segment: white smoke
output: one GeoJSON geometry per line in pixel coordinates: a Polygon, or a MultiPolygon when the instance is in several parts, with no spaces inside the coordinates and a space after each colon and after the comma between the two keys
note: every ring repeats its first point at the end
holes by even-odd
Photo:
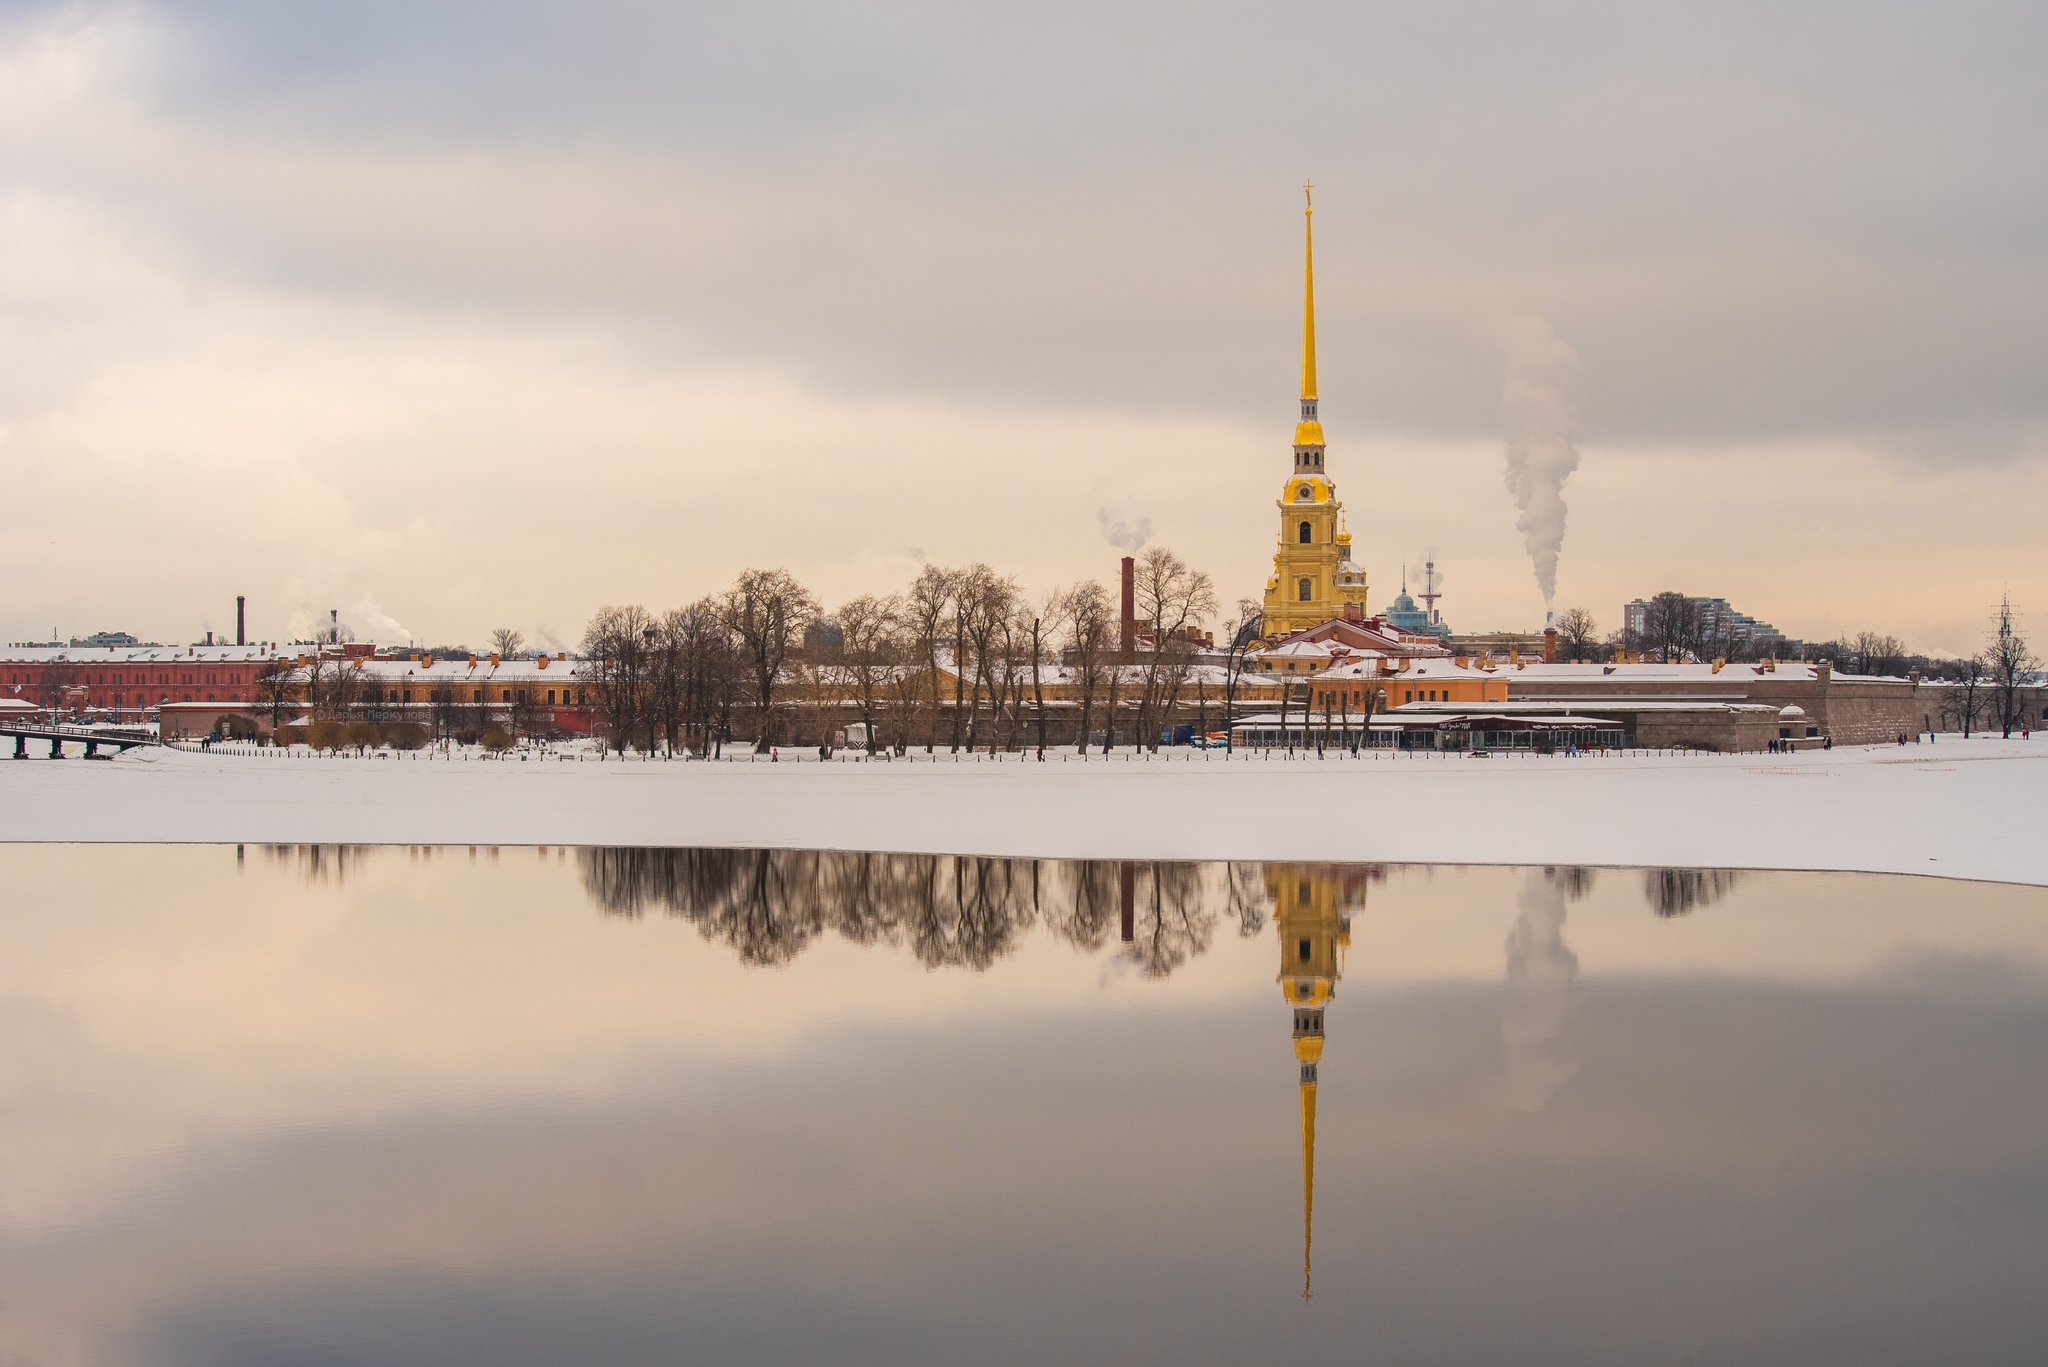
{"type": "Polygon", "coordinates": [[[1502,398],[1503,414],[1507,431],[1505,483],[1520,512],[1515,526],[1522,533],[1547,610],[1554,606],[1558,563],[1568,512],[1561,491],[1581,459],[1574,441],[1580,430],[1577,418],[1562,387],[1579,369],[1579,357],[1573,348],[1555,336],[1543,317],[1521,314],[1506,321],[1498,331],[1506,362],[1502,398]]]}
{"type": "Polygon", "coordinates": [[[405,626],[387,613],[373,596],[365,594],[347,609],[346,616],[358,640],[393,643],[410,641],[414,638],[405,626]]]}
{"type": "Polygon", "coordinates": [[[1555,1092],[1576,1074],[1582,1064],[1576,1031],[1579,990],[1577,981],[1578,957],[1561,939],[1570,880],[1560,881],[1554,870],[1531,869],[1517,903],[1520,912],[1506,944],[1507,962],[1506,995],[1502,1032],[1511,1101],[1519,1110],[1540,1111],[1555,1092]]]}
{"type": "Polygon", "coordinates": [[[1110,545],[1134,554],[1143,548],[1152,535],[1152,525],[1149,517],[1138,518],[1131,524],[1112,520],[1109,509],[1098,509],[1098,521],[1104,536],[1110,545]]]}

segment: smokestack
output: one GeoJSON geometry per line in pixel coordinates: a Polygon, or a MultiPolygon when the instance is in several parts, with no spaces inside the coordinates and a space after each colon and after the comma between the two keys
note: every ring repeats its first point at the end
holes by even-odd
{"type": "Polygon", "coordinates": [[[237,595],[237,617],[236,646],[242,646],[246,644],[245,633],[245,612],[246,596],[237,595]]]}
{"type": "Polygon", "coordinates": [[[1127,664],[1134,662],[1135,656],[1135,575],[1134,558],[1126,555],[1121,562],[1121,623],[1120,662],[1127,664]]]}
{"type": "Polygon", "coordinates": [[[1135,865],[1129,861],[1123,861],[1120,866],[1120,929],[1122,942],[1127,944],[1135,942],[1135,865]]]}
{"type": "Polygon", "coordinates": [[[1543,636],[1543,662],[1547,664],[1557,664],[1558,634],[1555,628],[1546,627],[1543,636]]]}

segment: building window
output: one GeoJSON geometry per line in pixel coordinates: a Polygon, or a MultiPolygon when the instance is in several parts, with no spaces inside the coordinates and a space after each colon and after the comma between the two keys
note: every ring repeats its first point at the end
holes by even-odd
{"type": "Polygon", "coordinates": [[[473,689],[473,703],[481,703],[483,700],[483,691],[481,688],[473,689]]]}
{"type": "Polygon", "coordinates": [[[1298,543],[1303,544],[1310,544],[1312,540],[1312,528],[1311,523],[1304,521],[1298,525],[1298,543]]]}
{"type": "Polygon", "coordinates": [[[1298,582],[1298,597],[1300,601],[1306,602],[1312,600],[1312,580],[1305,577],[1298,582]]]}
{"type": "Polygon", "coordinates": [[[1312,950],[1310,939],[1305,938],[1298,941],[1298,960],[1305,962],[1310,959],[1312,950]]]}
{"type": "Polygon", "coordinates": [[[1404,694],[1404,702],[1411,703],[1414,699],[1414,695],[1413,690],[1406,690],[1404,694]]]}
{"type": "Polygon", "coordinates": [[[504,689],[502,695],[502,701],[506,703],[510,703],[513,697],[511,689],[504,689]]]}
{"type": "Polygon", "coordinates": [[[555,702],[555,690],[548,690],[546,700],[548,705],[553,705],[555,702]]]}

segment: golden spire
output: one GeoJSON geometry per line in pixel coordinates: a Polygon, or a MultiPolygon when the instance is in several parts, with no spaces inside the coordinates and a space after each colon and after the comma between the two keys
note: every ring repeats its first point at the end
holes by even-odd
{"type": "Polygon", "coordinates": [[[1315,400],[1317,396],[1313,275],[1312,181],[1304,184],[1305,198],[1305,274],[1304,321],[1301,398],[1306,401],[1315,400]]]}
{"type": "Polygon", "coordinates": [[[1312,1225],[1317,1083],[1311,1077],[1303,1080],[1300,1086],[1303,1157],[1304,1225],[1304,1300],[1312,1297],[1312,1225]]]}
{"type": "MultiPolygon", "coordinates": [[[[1296,473],[1320,475],[1322,462],[1320,451],[1324,441],[1317,413],[1317,391],[1313,275],[1312,196],[1305,206],[1305,254],[1304,307],[1300,412],[1293,443],[1296,448],[1296,473]]],[[[1304,185],[1305,197],[1312,194],[1311,182],[1304,185]]]]}

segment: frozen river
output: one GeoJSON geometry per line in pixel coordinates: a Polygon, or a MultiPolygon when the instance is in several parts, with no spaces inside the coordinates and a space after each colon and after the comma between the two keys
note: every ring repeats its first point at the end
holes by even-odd
{"type": "Polygon", "coordinates": [[[2048,1330],[2048,889],[1869,874],[1296,863],[1177,863],[677,849],[24,844],[1,847],[0,1361],[98,1364],[1238,1363],[1300,1357],[1426,1363],[1888,1363],[2033,1361],[2048,1330]]]}

